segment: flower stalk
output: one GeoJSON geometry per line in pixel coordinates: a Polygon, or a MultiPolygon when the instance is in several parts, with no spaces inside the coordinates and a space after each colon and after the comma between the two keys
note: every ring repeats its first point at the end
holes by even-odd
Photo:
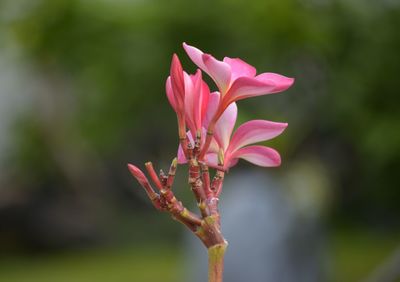
{"type": "Polygon", "coordinates": [[[221,244],[210,247],[208,250],[208,281],[211,282],[222,282],[223,280],[224,261],[224,257],[227,246],[227,244],[221,244]]]}

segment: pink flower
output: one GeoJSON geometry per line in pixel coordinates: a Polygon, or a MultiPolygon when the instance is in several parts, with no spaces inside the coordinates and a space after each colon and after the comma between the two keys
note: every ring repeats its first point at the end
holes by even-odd
{"type": "MultiPolygon", "coordinates": [[[[223,113],[216,124],[214,130],[214,135],[205,156],[205,161],[209,166],[226,170],[235,165],[240,158],[259,166],[268,167],[280,166],[281,161],[279,153],[275,150],[268,147],[257,145],[250,145],[269,140],[281,134],[287,126],[287,123],[280,123],[263,120],[252,120],[241,125],[234,133],[231,137],[237,118],[237,108],[236,103],[231,103],[223,113]]],[[[206,127],[214,115],[221,96],[217,91],[211,94],[205,121],[203,126],[206,127]]],[[[185,163],[186,159],[180,147],[178,154],[178,159],[180,163],[185,163]]]]}
{"type": "Polygon", "coordinates": [[[216,59],[211,55],[203,53],[202,51],[183,42],[183,47],[188,55],[195,64],[212,78],[216,84],[221,94],[222,98],[214,119],[215,122],[219,117],[230,104],[236,101],[250,97],[281,92],[289,88],[293,84],[294,79],[274,73],[263,73],[256,76],[256,69],[250,65],[238,58],[233,58],[225,57],[222,62],[216,59]]]}
{"type": "Polygon", "coordinates": [[[166,91],[167,97],[173,109],[174,109],[178,116],[184,116],[187,126],[194,137],[199,130],[201,133],[203,122],[207,109],[210,92],[208,86],[202,79],[202,74],[200,70],[199,70],[193,75],[188,75],[186,72],[182,71],[182,76],[183,88],[174,87],[175,76],[180,77],[180,73],[171,71],[171,75],[167,78],[166,85],[166,91]]]}

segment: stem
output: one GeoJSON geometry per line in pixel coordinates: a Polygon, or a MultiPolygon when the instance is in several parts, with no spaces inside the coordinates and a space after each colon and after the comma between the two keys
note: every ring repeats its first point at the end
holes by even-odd
{"type": "Polygon", "coordinates": [[[221,243],[223,244],[218,244],[210,247],[209,249],[208,247],[208,281],[211,282],[222,282],[223,280],[224,257],[224,255],[227,247],[227,243],[221,243]]]}
{"type": "Polygon", "coordinates": [[[213,135],[213,131],[215,126],[216,121],[213,119],[210,123],[207,130],[207,134],[205,142],[201,151],[198,158],[199,160],[203,160],[204,157],[211,143],[213,135]]]}

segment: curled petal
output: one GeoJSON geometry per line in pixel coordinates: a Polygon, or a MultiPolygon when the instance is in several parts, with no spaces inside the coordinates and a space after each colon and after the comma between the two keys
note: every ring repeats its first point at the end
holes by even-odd
{"type": "Polygon", "coordinates": [[[241,125],[234,133],[229,146],[229,151],[233,152],[247,145],[269,140],[279,135],[284,131],[287,126],[287,123],[283,123],[273,122],[265,120],[252,120],[241,125]]]}
{"type": "Polygon", "coordinates": [[[235,80],[239,77],[243,77],[241,76],[248,77],[254,77],[256,74],[256,69],[252,66],[242,60],[238,58],[232,58],[226,57],[222,60],[226,63],[230,65],[231,69],[231,76],[232,74],[231,81],[235,80]]]}
{"type": "Polygon", "coordinates": [[[275,167],[281,165],[281,159],[279,153],[275,150],[269,147],[261,146],[255,145],[257,146],[250,146],[242,148],[236,151],[229,157],[232,162],[235,159],[240,158],[245,160],[256,165],[264,167],[275,167]]]}
{"type": "Polygon", "coordinates": [[[187,125],[191,131],[191,132],[195,134],[196,130],[195,123],[194,108],[197,106],[196,102],[196,96],[198,95],[195,91],[193,83],[192,77],[185,72],[184,71],[185,101],[185,118],[187,125]]]}
{"type": "Polygon", "coordinates": [[[283,91],[287,89],[294,83],[294,79],[279,74],[273,73],[263,73],[255,77],[259,81],[261,81],[267,83],[272,82],[276,85],[274,91],[275,92],[279,92],[283,91]]]}
{"type": "Polygon", "coordinates": [[[194,103],[193,110],[194,122],[196,129],[196,130],[200,130],[202,126],[202,122],[205,114],[206,109],[208,105],[209,93],[208,87],[205,86],[205,84],[202,79],[202,75],[200,70],[199,68],[195,75],[191,76],[193,85],[194,103]]]}
{"type": "Polygon", "coordinates": [[[277,74],[269,74],[265,73],[258,76],[254,78],[248,77],[241,77],[235,80],[227,94],[225,96],[223,100],[222,106],[225,107],[229,105],[230,103],[247,98],[252,97],[280,92],[285,90],[290,87],[294,83],[294,79],[285,77],[277,74]]]}
{"type": "Polygon", "coordinates": [[[253,97],[261,95],[270,94],[272,93],[276,86],[273,82],[269,81],[265,82],[257,80],[256,78],[245,77],[241,77],[234,81],[229,91],[224,98],[224,104],[229,103],[250,97],[253,97]]]}
{"type": "Polygon", "coordinates": [[[184,102],[185,93],[184,76],[182,66],[177,55],[175,54],[174,53],[172,60],[170,72],[171,82],[172,89],[174,94],[177,105],[179,107],[183,106],[184,102]]]}
{"type": "Polygon", "coordinates": [[[231,69],[230,65],[224,62],[220,61],[216,59],[212,56],[208,54],[203,54],[202,57],[204,64],[206,68],[205,72],[210,75],[210,76],[215,82],[220,90],[220,92],[224,94],[227,89],[229,88],[231,80],[231,69]]]}
{"type": "Polygon", "coordinates": [[[185,123],[185,90],[184,75],[182,67],[180,62],[176,54],[174,54],[172,60],[170,72],[171,87],[175,102],[175,110],[177,115],[178,123],[178,129],[180,138],[184,137],[186,128],[185,123]]]}

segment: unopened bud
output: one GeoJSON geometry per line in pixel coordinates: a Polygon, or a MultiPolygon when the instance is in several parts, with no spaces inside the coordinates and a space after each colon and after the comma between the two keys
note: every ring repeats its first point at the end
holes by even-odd
{"type": "Polygon", "coordinates": [[[143,186],[147,185],[148,181],[146,177],[142,171],[137,167],[131,164],[128,164],[128,168],[132,175],[137,179],[139,183],[143,186]]]}

